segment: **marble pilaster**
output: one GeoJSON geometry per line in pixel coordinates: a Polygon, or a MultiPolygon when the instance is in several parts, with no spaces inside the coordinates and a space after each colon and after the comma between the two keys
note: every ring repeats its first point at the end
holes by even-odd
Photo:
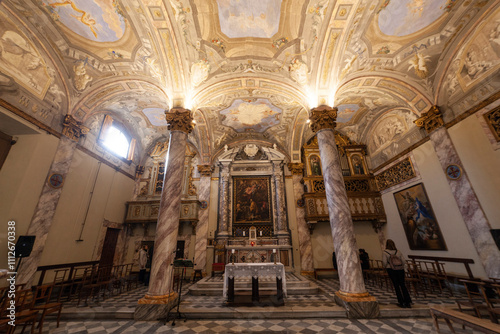
{"type": "Polygon", "coordinates": [[[189,110],[181,108],[174,108],[166,114],[166,120],[169,125],[170,135],[164,179],[156,230],[154,255],[152,261],[149,288],[144,298],[140,299],[136,308],[134,316],[136,320],[155,320],[165,316],[178,297],[176,293],[172,291],[173,277],[173,264],[178,235],[181,201],[181,196],[185,155],[188,134],[192,129],[192,117],[189,110]]]}
{"type": "Polygon", "coordinates": [[[430,137],[441,165],[445,173],[448,166],[453,165],[460,166],[462,175],[459,179],[453,179],[447,178],[448,183],[463,218],[472,240],[486,272],[489,277],[500,277],[500,252],[490,232],[491,226],[480,204],[476,194],[464,169],[460,159],[447,130],[443,127],[441,127],[431,133],[430,137]]]}
{"type": "MultiPolygon", "coordinates": [[[[296,219],[299,244],[299,248],[301,265],[301,274],[306,275],[314,275],[314,267],[312,247],[310,232],[305,217],[305,212],[304,208],[297,205],[295,205],[296,219]]],[[[304,164],[300,163],[290,163],[289,168],[292,173],[292,177],[295,201],[303,200],[304,188],[302,183],[304,164]]]]}
{"type": "Polygon", "coordinates": [[[287,223],[286,208],[283,177],[283,165],[282,161],[277,162],[273,160],[273,181],[275,185],[276,193],[276,201],[277,223],[276,225],[277,229],[276,233],[281,242],[280,244],[284,243],[288,243],[289,239],[289,233],[287,229],[287,223]]]}
{"type": "Polygon", "coordinates": [[[207,208],[199,208],[198,221],[196,228],[195,263],[195,269],[201,269],[202,273],[206,273],[206,265],[207,259],[206,255],[207,249],[208,229],[209,211],[210,191],[211,181],[212,167],[208,165],[199,165],[198,170],[200,173],[200,177],[198,193],[198,200],[207,202],[207,208]]]}
{"type": "Polygon", "coordinates": [[[447,177],[447,180],[460,212],[463,218],[477,252],[480,258],[484,268],[489,277],[500,277],[500,252],[490,232],[491,226],[481,206],[476,194],[464,169],[461,160],[448,132],[444,126],[441,112],[439,107],[435,105],[415,121],[416,125],[426,130],[432,142],[439,161],[445,173],[450,166],[459,168],[460,174],[455,178],[447,177]]]}
{"type": "Polygon", "coordinates": [[[230,176],[229,167],[229,162],[220,162],[220,170],[219,187],[220,191],[219,196],[219,225],[218,227],[217,238],[227,238],[229,234],[228,227],[229,229],[229,180],[230,176]]]}
{"type": "Polygon", "coordinates": [[[70,115],[66,115],[64,119],[62,136],[59,141],[53,161],[51,165],[26,235],[35,236],[35,242],[31,253],[29,257],[23,258],[19,271],[17,279],[17,284],[26,284],[27,287],[31,286],[41,259],[42,254],[48,235],[63,188],[66,177],[71,165],[78,140],[83,135],[87,133],[89,129],[83,126],[70,115]]]}
{"type": "Polygon", "coordinates": [[[338,150],[336,144],[334,130],[336,123],[337,109],[326,106],[321,106],[311,110],[311,126],[313,131],[317,133],[318,142],[330,220],[331,229],[338,267],[338,272],[340,284],[340,289],[335,296],[337,303],[345,307],[349,318],[369,318],[378,317],[379,309],[376,299],[368,294],[365,288],[351,214],[341,168],[338,150]]]}

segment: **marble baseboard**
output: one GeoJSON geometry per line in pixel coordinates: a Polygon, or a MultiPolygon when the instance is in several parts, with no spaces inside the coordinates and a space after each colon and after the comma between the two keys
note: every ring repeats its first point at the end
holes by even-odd
{"type": "Polygon", "coordinates": [[[380,317],[380,313],[379,304],[374,297],[364,298],[360,298],[360,300],[356,302],[355,298],[346,298],[337,292],[335,294],[335,302],[340,306],[344,307],[346,311],[347,318],[354,319],[369,319],[376,318],[380,317]]]}

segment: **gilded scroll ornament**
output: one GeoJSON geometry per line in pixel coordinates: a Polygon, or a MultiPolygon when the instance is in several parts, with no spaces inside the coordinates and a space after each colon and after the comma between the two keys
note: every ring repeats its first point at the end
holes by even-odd
{"type": "Polygon", "coordinates": [[[63,127],[62,134],[72,140],[77,142],[82,135],[86,135],[89,131],[90,129],[82,125],[82,123],[73,118],[74,117],[70,115],[66,115],[63,122],[63,127]]]}
{"type": "Polygon", "coordinates": [[[422,116],[413,122],[417,125],[417,126],[426,130],[428,134],[435,130],[444,125],[444,121],[443,121],[441,113],[438,106],[435,105],[430,108],[428,112],[422,114],[422,116]]]}
{"type": "Polygon", "coordinates": [[[410,158],[406,158],[406,159],[393,166],[379,174],[374,177],[378,186],[379,190],[384,190],[401,183],[416,177],[410,158]]]}
{"type": "Polygon", "coordinates": [[[179,107],[171,108],[170,111],[165,113],[165,117],[168,124],[168,130],[173,131],[181,131],[189,134],[193,129],[194,127],[192,122],[193,120],[190,110],[179,107]]]}
{"type": "Polygon", "coordinates": [[[304,168],[304,164],[302,163],[288,163],[288,168],[294,176],[295,175],[302,175],[303,173],[304,168]]]}
{"type": "Polygon", "coordinates": [[[486,121],[494,135],[496,140],[500,142],[500,107],[498,107],[484,115],[486,121]]]}
{"type": "Polygon", "coordinates": [[[332,108],[325,105],[324,105],[311,109],[310,117],[311,123],[311,129],[315,132],[324,129],[335,129],[336,125],[337,111],[338,110],[336,107],[332,108]]]}
{"type": "Polygon", "coordinates": [[[212,173],[214,168],[210,165],[197,165],[198,171],[200,175],[206,177],[210,177],[212,173]]]}

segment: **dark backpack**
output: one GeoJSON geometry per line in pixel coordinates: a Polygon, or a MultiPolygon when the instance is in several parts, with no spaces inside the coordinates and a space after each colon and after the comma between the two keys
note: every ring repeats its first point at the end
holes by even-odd
{"type": "Polygon", "coordinates": [[[401,258],[396,255],[397,253],[397,252],[394,254],[390,254],[389,252],[385,252],[389,255],[389,264],[392,270],[404,270],[404,264],[401,259],[401,258]]]}

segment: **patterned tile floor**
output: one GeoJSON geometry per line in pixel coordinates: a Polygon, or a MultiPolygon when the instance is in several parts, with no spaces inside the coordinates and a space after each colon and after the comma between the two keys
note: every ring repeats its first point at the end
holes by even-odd
{"type": "MultiPolygon", "coordinates": [[[[434,328],[430,317],[410,317],[366,319],[327,318],[323,317],[315,318],[300,318],[300,314],[293,314],[283,319],[267,319],[265,315],[261,317],[256,316],[252,318],[224,319],[224,313],[229,310],[221,304],[221,296],[194,296],[186,294],[191,283],[184,283],[183,288],[183,293],[181,305],[181,313],[184,308],[209,308],[217,312],[219,308],[221,313],[218,319],[197,319],[177,320],[174,327],[171,320],[168,324],[156,321],[145,322],[125,319],[121,320],[110,316],[110,320],[96,320],[95,315],[102,312],[111,314],[115,312],[125,312],[130,314],[134,309],[138,299],[144,296],[147,288],[143,286],[133,290],[97,303],[91,302],[85,307],[77,307],[75,302],[65,304],[64,311],[67,315],[76,314],[88,314],[85,320],[73,319],[66,317],[57,329],[54,317],[48,317],[45,322],[43,334],[51,333],[58,334],[67,333],[76,334],[93,333],[97,334],[120,333],[438,333],[434,328]]],[[[311,281],[319,286],[320,290],[319,294],[310,296],[298,295],[289,295],[285,301],[286,306],[294,306],[309,307],[318,311],[334,306],[333,295],[339,285],[338,279],[332,278],[326,278],[317,280],[310,278],[311,281]]],[[[454,297],[446,291],[440,295],[428,293],[426,299],[421,295],[418,299],[412,296],[416,305],[441,304],[453,306],[457,298],[463,298],[464,294],[454,290],[454,297]]],[[[376,297],[382,307],[394,307],[394,310],[400,310],[395,306],[396,300],[393,292],[368,283],[366,287],[369,292],[376,297]]],[[[454,325],[456,332],[473,334],[478,333],[468,328],[464,329],[458,325],[454,325]]],[[[451,333],[444,321],[440,321],[441,333],[451,333]]],[[[270,306],[265,309],[266,313],[280,310],[280,308],[270,306]]],[[[16,329],[16,333],[20,333],[20,329],[16,329]]]]}

